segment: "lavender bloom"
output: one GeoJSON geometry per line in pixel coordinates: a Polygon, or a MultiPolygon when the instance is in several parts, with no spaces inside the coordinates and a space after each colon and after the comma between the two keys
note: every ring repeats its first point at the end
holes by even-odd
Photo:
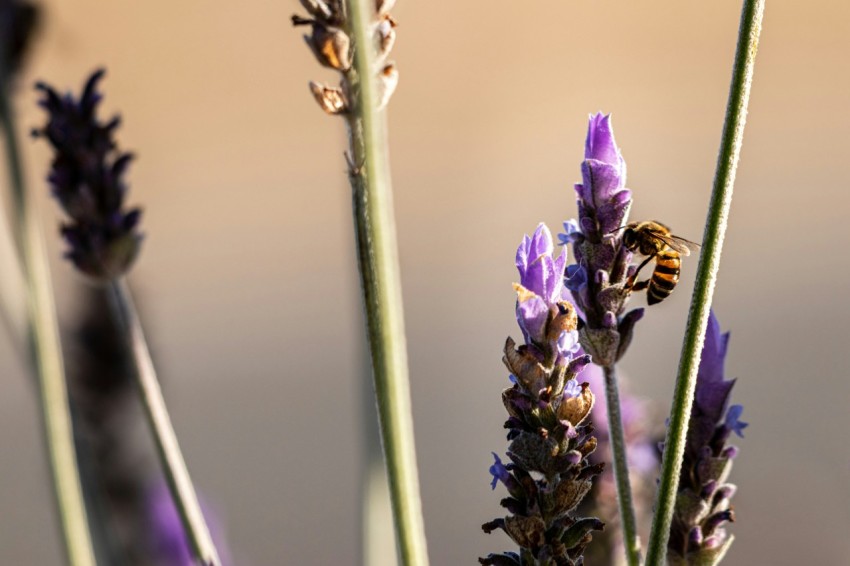
{"type": "Polygon", "coordinates": [[[556,259],[550,231],[542,223],[532,236],[524,238],[517,251],[516,262],[521,282],[514,285],[518,296],[516,316],[526,342],[518,348],[510,337],[506,342],[503,361],[510,372],[512,386],[502,392],[502,400],[510,416],[505,424],[510,443],[507,453],[510,462],[506,464],[494,453],[494,462],[490,467],[493,489],[501,482],[510,496],[500,502],[509,515],[482,525],[485,532],[501,529],[520,547],[520,551],[489,555],[478,560],[483,565],[582,564],[584,548],[590,542],[592,530],[601,530],[604,524],[596,518],[576,518],[575,509],[590,489],[594,478],[603,470],[603,464],[590,464],[588,458],[596,448],[596,438],[592,436],[593,428],[586,420],[593,406],[594,398],[586,382],[579,385],[575,377],[591,361],[588,355],[577,355],[577,316],[572,304],[562,299],[563,288],[561,276],[566,260],[565,253],[556,259]]]}
{"type": "Polygon", "coordinates": [[[698,374],[679,487],[668,547],[668,562],[674,565],[715,565],[723,558],[734,538],[725,531],[722,525],[735,519],[730,502],[737,487],[727,481],[738,448],[726,444],[733,431],[740,437],[747,423],[739,421],[743,407],[737,404],[727,408],[729,396],[735,380],[724,380],[724,366],[729,334],[721,334],[719,324],[711,311],[698,374]]]}
{"type": "Polygon", "coordinates": [[[602,366],[611,366],[624,354],[630,342],[634,325],[643,315],[643,309],[635,309],[624,315],[625,305],[630,293],[627,284],[632,253],[623,245],[620,228],[626,223],[631,205],[631,191],[625,188],[626,176],[626,164],[615,141],[609,115],[599,113],[590,117],[582,171],[583,182],[576,185],[579,220],[565,223],[565,233],[558,236],[562,244],[572,243],[576,262],[566,268],[566,286],[571,292],[582,317],[580,340],[585,351],[592,355],[595,363],[602,366]]]}
{"type": "Polygon", "coordinates": [[[9,78],[15,74],[19,68],[26,50],[30,43],[39,19],[39,9],[32,3],[16,0],[0,0],[0,81],[4,89],[8,84],[9,78]]]}
{"type": "Polygon", "coordinates": [[[36,87],[44,96],[38,103],[49,113],[48,123],[42,128],[34,131],[34,136],[46,138],[55,151],[48,180],[52,193],[72,221],[61,227],[61,232],[69,247],[66,255],[80,271],[95,278],[108,280],[118,278],[128,270],[138,253],[142,238],[137,228],[141,215],[140,208],[124,209],[124,198],[128,189],[123,176],[133,156],[118,150],[113,135],[120,122],[118,116],[103,124],[96,116],[97,107],[102,97],[96,87],[106,71],[98,70],[88,78],[78,101],[69,93],[61,97],[56,90],[44,83],[38,83],[36,87]]]}

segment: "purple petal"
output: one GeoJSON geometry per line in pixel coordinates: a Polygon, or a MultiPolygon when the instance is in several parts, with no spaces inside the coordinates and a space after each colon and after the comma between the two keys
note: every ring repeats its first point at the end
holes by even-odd
{"type": "Polygon", "coordinates": [[[517,250],[516,257],[516,266],[521,276],[525,273],[529,262],[530,237],[525,234],[517,250]]]}
{"type": "Polygon", "coordinates": [[[489,467],[489,471],[492,476],[491,487],[494,490],[498,482],[500,481],[506,485],[510,477],[510,474],[496,453],[491,453],[496,461],[489,467]]]}
{"type": "Polygon", "coordinates": [[[574,265],[567,266],[565,284],[570,291],[580,291],[587,283],[587,273],[585,268],[581,265],[573,264],[574,265]]]}
{"type": "Polygon", "coordinates": [[[724,380],[724,365],[728,334],[721,335],[719,324],[712,310],[710,312],[700,364],[698,372],[695,396],[697,405],[705,415],[715,423],[719,422],[723,414],[729,394],[736,380],[724,380]]]}
{"type": "Polygon", "coordinates": [[[581,237],[581,232],[578,223],[575,219],[570,219],[570,220],[563,222],[564,232],[558,234],[559,245],[564,245],[571,244],[581,237]]]}
{"type": "Polygon", "coordinates": [[[551,233],[545,223],[540,223],[532,236],[529,251],[529,256],[531,259],[545,255],[551,256],[554,250],[551,233]]]}
{"type": "MultiPolygon", "coordinates": [[[[624,188],[626,180],[622,177],[620,168],[614,166],[597,160],[585,160],[581,166],[583,181],[582,187],[590,187],[590,196],[592,200],[582,199],[597,207],[609,203],[617,192],[624,188]]],[[[587,192],[583,188],[583,192],[587,192]]]]}
{"type": "Polygon", "coordinates": [[[526,342],[538,341],[542,341],[545,326],[549,313],[549,308],[542,298],[521,286],[514,286],[517,287],[518,300],[516,310],[517,321],[525,336],[526,342]]]}
{"type": "Polygon", "coordinates": [[[570,379],[565,385],[563,397],[566,398],[573,398],[578,397],[582,390],[581,386],[576,379],[570,379]]]}
{"type": "Polygon", "coordinates": [[[585,159],[594,159],[608,163],[614,164],[618,164],[621,159],[614,137],[610,122],[611,116],[600,113],[590,116],[587,136],[586,140],[585,155],[585,159]]]}
{"type": "Polygon", "coordinates": [[[736,405],[729,406],[725,420],[725,425],[731,430],[736,433],[739,437],[743,438],[743,429],[750,425],[739,420],[743,410],[743,405],[736,405]]]}
{"type": "Polygon", "coordinates": [[[559,337],[557,345],[559,354],[564,357],[568,358],[577,352],[580,347],[579,340],[579,335],[577,331],[563,331],[559,337]]]}

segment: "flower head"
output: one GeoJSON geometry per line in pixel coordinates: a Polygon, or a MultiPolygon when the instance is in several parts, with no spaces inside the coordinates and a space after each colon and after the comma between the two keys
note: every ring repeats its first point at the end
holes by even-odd
{"type": "Polygon", "coordinates": [[[96,89],[105,71],[97,70],[87,81],[78,100],[70,93],[63,96],[47,84],[39,83],[36,87],[44,96],[38,103],[48,112],[48,123],[42,128],[34,131],[34,136],[46,138],[55,151],[48,180],[53,194],[72,221],[61,227],[61,232],[69,247],[66,255],[80,271],[96,278],[110,280],[122,275],[129,269],[138,253],[143,238],[137,229],[141,215],[140,208],[124,209],[124,200],[128,189],[123,177],[132,159],[132,154],[119,151],[113,136],[121,121],[116,117],[103,124],[97,117],[97,108],[102,96],[96,89]]]}
{"type": "Polygon", "coordinates": [[[581,165],[582,183],[575,185],[579,217],[577,221],[564,222],[565,233],[558,235],[562,244],[572,244],[576,263],[565,267],[565,284],[575,301],[584,322],[580,335],[582,347],[593,356],[594,362],[607,367],[622,357],[631,340],[634,324],[642,317],[643,309],[635,309],[624,315],[626,302],[631,291],[627,284],[632,253],[623,245],[620,228],[626,224],[631,203],[631,191],[625,188],[626,176],[626,164],[615,141],[610,116],[600,113],[590,116],[586,141],[584,159],[581,165]]]}
{"type": "MultiPolygon", "coordinates": [[[[577,317],[574,305],[563,299],[563,275],[566,259],[566,252],[555,258],[551,232],[541,223],[531,237],[525,235],[517,251],[515,260],[521,282],[514,285],[518,296],[516,315],[526,343],[518,347],[510,337],[506,341],[503,360],[510,373],[511,386],[502,392],[502,401],[509,415],[507,423],[509,446],[507,452],[510,462],[504,465],[496,453],[489,469],[493,488],[502,483],[511,496],[501,501],[508,515],[482,525],[485,532],[501,529],[522,549],[523,555],[545,563],[571,565],[580,563],[584,548],[591,539],[590,532],[603,528],[599,519],[576,519],[575,509],[590,489],[594,478],[603,470],[603,464],[590,464],[588,457],[596,449],[596,439],[587,420],[594,404],[594,397],[587,383],[578,383],[577,376],[591,360],[588,355],[578,355],[577,317]]],[[[478,559],[484,565],[521,564],[518,553],[508,552],[478,559]]]]}
{"type": "Polygon", "coordinates": [[[516,317],[527,344],[536,345],[539,349],[544,342],[554,339],[554,349],[563,360],[578,350],[578,334],[575,328],[564,328],[550,336],[546,329],[553,330],[553,325],[548,323],[563,307],[563,297],[564,291],[563,278],[567,257],[564,249],[556,259],[551,233],[546,225],[541,222],[532,236],[525,235],[517,250],[515,263],[520,276],[520,283],[514,285],[517,295],[516,317]]]}
{"type": "Polygon", "coordinates": [[[723,527],[727,522],[734,521],[734,514],[731,508],[731,498],[737,488],[727,481],[738,448],[726,444],[733,432],[740,436],[747,424],[740,420],[744,408],[740,405],[726,406],[735,380],[724,379],[724,366],[729,334],[721,334],[719,323],[711,311],[698,374],[679,487],[668,547],[669,563],[679,565],[716,564],[726,553],[734,538],[723,527]]]}

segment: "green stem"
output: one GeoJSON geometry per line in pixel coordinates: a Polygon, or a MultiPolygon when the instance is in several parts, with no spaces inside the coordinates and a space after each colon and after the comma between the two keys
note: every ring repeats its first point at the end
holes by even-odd
{"type": "Polygon", "coordinates": [[[401,563],[407,566],[426,566],[428,559],[420,497],[413,428],[401,287],[393,210],[385,115],[378,108],[378,93],[375,81],[377,53],[374,47],[373,24],[376,19],[374,0],[346,0],[349,28],[355,47],[354,67],[345,75],[350,86],[352,110],[348,116],[351,139],[350,173],[353,195],[353,207],[359,265],[371,353],[375,392],[401,563]]]}
{"type": "Polygon", "coordinates": [[[109,287],[117,318],[129,344],[135,365],[142,401],[172,498],[178,511],[191,548],[196,558],[204,566],[220,566],[221,562],[203,515],[168,413],[145,337],[129,290],[124,279],[110,282],[109,287]]]}
{"type": "Polygon", "coordinates": [[[621,414],[617,377],[615,365],[604,367],[607,412],[609,429],[609,436],[612,450],[614,471],[623,536],[623,542],[629,566],[638,566],[640,562],[640,542],[637,531],[635,514],[630,484],[626,451],[626,443],[621,414]]]}
{"type": "Polygon", "coordinates": [[[24,274],[28,315],[29,345],[38,379],[44,431],[57,504],[68,561],[72,566],[90,566],[96,564],[82,491],[75,449],[70,408],[49,269],[43,238],[38,225],[38,214],[26,190],[17,140],[13,111],[8,96],[8,85],[0,68],[0,108],[0,117],[2,121],[15,215],[14,222],[17,242],[24,274]]]}
{"type": "Polygon", "coordinates": [[[734,183],[741,147],[759,37],[762,26],[764,0],[744,0],[729,97],[711,199],[707,216],[702,248],[678,372],[664,454],[661,477],[650,536],[646,565],[660,566],[665,558],[680,475],[697,374],[728,218],[734,183]]]}

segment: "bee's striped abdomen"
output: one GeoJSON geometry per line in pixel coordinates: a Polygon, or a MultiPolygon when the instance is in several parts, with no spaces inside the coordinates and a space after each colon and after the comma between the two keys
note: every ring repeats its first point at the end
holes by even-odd
{"type": "Polygon", "coordinates": [[[656,304],[660,302],[671,294],[677,283],[679,278],[681,260],[678,252],[671,250],[666,250],[657,254],[655,269],[651,277],[647,291],[647,301],[649,305],[656,304]]]}

